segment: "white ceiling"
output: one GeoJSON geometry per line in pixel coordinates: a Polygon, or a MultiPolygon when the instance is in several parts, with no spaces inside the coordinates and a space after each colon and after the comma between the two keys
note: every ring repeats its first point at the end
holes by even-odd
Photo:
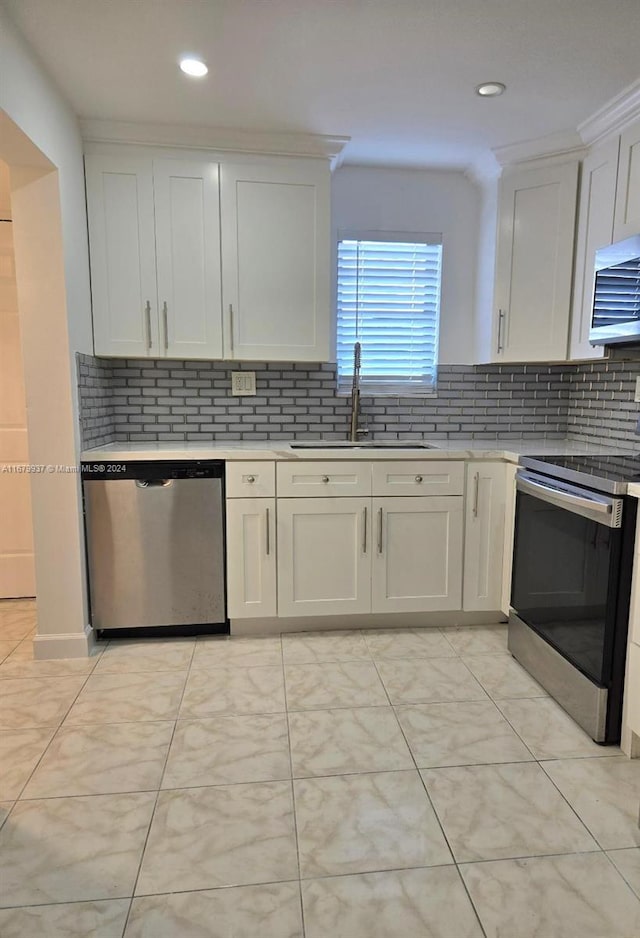
{"type": "Polygon", "coordinates": [[[640,0],[3,0],[6,7],[81,118],[178,123],[253,130],[345,135],[352,137],[343,155],[346,163],[467,167],[489,149],[572,129],[640,76],[640,0]],[[210,67],[209,77],[198,83],[177,70],[177,58],[186,51],[202,56],[210,67]],[[474,94],[475,85],[486,80],[500,80],[509,86],[503,97],[487,101],[474,94]]]}

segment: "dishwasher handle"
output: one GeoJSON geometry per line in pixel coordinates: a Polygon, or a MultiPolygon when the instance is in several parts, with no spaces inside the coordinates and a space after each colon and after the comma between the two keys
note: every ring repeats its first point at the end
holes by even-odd
{"type": "Polygon", "coordinates": [[[173,483],[174,479],[136,479],[135,482],[136,486],[143,489],[150,488],[165,488],[170,487],[173,483]]]}

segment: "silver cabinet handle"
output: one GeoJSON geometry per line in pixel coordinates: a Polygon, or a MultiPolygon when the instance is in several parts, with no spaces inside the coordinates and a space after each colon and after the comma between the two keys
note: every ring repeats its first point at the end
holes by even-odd
{"type": "Polygon", "coordinates": [[[253,483],[255,482],[255,478],[252,474],[251,476],[248,476],[246,480],[249,483],[253,483]]]}
{"type": "Polygon", "coordinates": [[[503,309],[499,309],[498,314],[498,328],[497,349],[497,353],[500,354],[504,349],[503,338],[502,334],[503,330],[503,324],[506,317],[506,313],[503,309]]]}
{"type": "Polygon", "coordinates": [[[151,350],[152,346],[151,325],[151,305],[149,300],[147,300],[145,306],[146,331],[147,337],[147,349],[151,350]]]}
{"type": "Polygon", "coordinates": [[[476,472],[474,476],[474,491],[473,512],[473,516],[478,517],[479,488],[479,472],[476,472]]]}
{"type": "Polygon", "coordinates": [[[164,301],[163,306],[163,315],[164,337],[164,347],[167,351],[169,346],[168,329],[168,316],[167,303],[168,302],[164,301]]]}
{"type": "Polygon", "coordinates": [[[322,478],[322,482],[325,483],[329,483],[330,479],[328,476],[323,476],[322,478]]]}
{"type": "Polygon", "coordinates": [[[415,478],[415,482],[418,483],[422,483],[423,479],[423,476],[421,475],[416,475],[415,478]]]}
{"type": "Polygon", "coordinates": [[[266,551],[267,557],[270,553],[270,509],[266,507],[266,518],[265,522],[266,536],[266,551]]]}
{"type": "Polygon", "coordinates": [[[378,553],[382,555],[383,547],[383,510],[381,507],[378,511],[378,553]]]}
{"type": "Polygon", "coordinates": [[[363,510],[363,546],[362,544],[363,551],[366,555],[367,549],[367,527],[368,509],[366,505],[363,510]]]}
{"type": "Polygon", "coordinates": [[[229,318],[230,322],[229,333],[230,350],[233,354],[234,346],[234,328],[233,305],[229,303],[229,318]]]}

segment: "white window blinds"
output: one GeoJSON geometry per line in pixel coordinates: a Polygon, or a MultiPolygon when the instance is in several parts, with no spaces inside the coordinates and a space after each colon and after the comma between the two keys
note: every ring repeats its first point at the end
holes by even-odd
{"type": "Polygon", "coordinates": [[[353,347],[356,340],[362,344],[361,392],[366,395],[415,396],[434,394],[436,386],[441,279],[442,245],[440,235],[391,235],[382,232],[380,237],[342,237],[338,245],[337,336],[338,393],[350,393],[353,368],[353,347]]]}

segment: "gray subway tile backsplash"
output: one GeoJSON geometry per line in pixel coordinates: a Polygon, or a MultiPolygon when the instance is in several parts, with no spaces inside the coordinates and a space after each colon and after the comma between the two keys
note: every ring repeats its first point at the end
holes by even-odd
{"type": "MultiPolygon", "coordinates": [[[[177,441],[230,441],[325,437],[329,439],[343,439],[348,429],[349,401],[335,393],[335,366],[330,364],[246,363],[101,359],[78,353],[78,380],[82,442],[85,449],[114,442],[177,441]],[[258,394],[253,398],[230,396],[231,370],[255,370],[258,394]]],[[[640,352],[636,358],[553,365],[441,365],[439,371],[437,395],[424,398],[361,398],[363,421],[373,439],[466,437],[487,440],[498,438],[567,437],[586,442],[611,441],[630,452],[640,449],[640,438],[634,433],[640,409],[634,402],[635,378],[640,374],[640,352]]]]}

